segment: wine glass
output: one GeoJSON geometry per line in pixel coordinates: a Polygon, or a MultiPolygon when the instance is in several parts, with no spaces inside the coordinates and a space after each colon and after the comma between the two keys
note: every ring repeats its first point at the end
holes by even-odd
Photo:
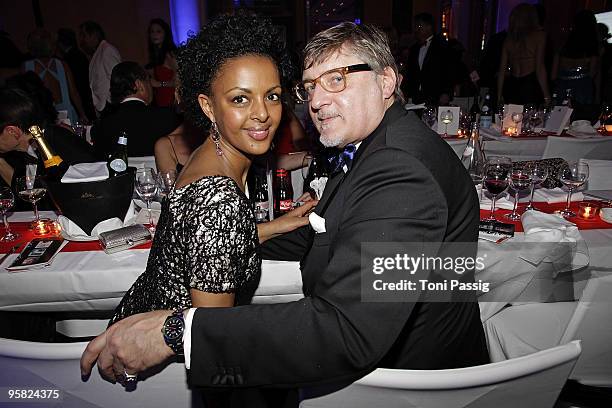
{"type": "Polygon", "coordinates": [[[600,125],[598,129],[599,133],[605,134],[606,130],[605,125],[608,120],[612,115],[612,107],[609,103],[604,103],[601,109],[601,113],[599,119],[600,125]]]}
{"type": "Polygon", "coordinates": [[[514,124],[514,135],[517,136],[519,135],[519,131],[518,124],[522,123],[523,117],[523,113],[521,112],[513,112],[511,116],[511,119],[514,124]]]}
{"type": "Polygon", "coordinates": [[[536,210],[536,209],[533,205],[533,200],[535,187],[539,186],[548,176],[548,167],[545,163],[536,161],[529,165],[527,168],[531,176],[530,197],[529,203],[525,210],[525,211],[536,210]]]}
{"type": "Polygon", "coordinates": [[[311,152],[306,152],[302,160],[301,174],[304,181],[308,178],[308,175],[310,171],[310,167],[312,162],[313,162],[314,156],[311,152]]]}
{"type": "Polygon", "coordinates": [[[447,134],[448,128],[448,124],[452,122],[453,120],[453,113],[451,110],[447,110],[441,114],[441,120],[445,125],[445,132],[444,137],[448,137],[448,132],[447,134]]]}
{"type": "Polygon", "coordinates": [[[491,213],[487,220],[492,221],[496,221],[494,214],[496,201],[497,197],[507,189],[509,184],[508,175],[512,166],[511,158],[506,157],[491,157],[487,162],[485,166],[483,185],[492,196],[491,213]]]}
{"type": "Polygon", "coordinates": [[[41,227],[41,222],[37,206],[37,202],[44,197],[47,191],[46,187],[42,181],[41,176],[33,175],[27,175],[22,177],[18,177],[16,180],[17,191],[20,198],[31,203],[33,206],[35,217],[34,221],[31,223],[31,227],[36,229],[41,227]]]}
{"type": "Polygon", "coordinates": [[[13,193],[10,188],[4,187],[0,189],[0,212],[2,213],[5,230],[5,234],[0,239],[1,242],[8,242],[16,240],[20,236],[10,231],[10,226],[6,214],[7,211],[14,206],[15,202],[15,198],[13,193]]]}
{"type": "Polygon", "coordinates": [[[437,119],[436,107],[432,106],[427,106],[424,110],[422,115],[422,119],[425,124],[430,128],[432,128],[435,123],[437,119]]]}
{"type": "Polygon", "coordinates": [[[159,172],[157,176],[158,176],[158,183],[160,196],[163,198],[167,196],[170,192],[175,183],[177,174],[175,170],[171,170],[164,172],[159,172]]]}
{"type": "Polygon", "coordinates": [[[154,169],[147,167],[137,169],[135,177],[135,187],[138,194],[145,203],[147,208],[150,228],[151,233],[155,231],[154,223],[152,217],[150,205],[152,199],[156,196],[158,188],[157,180],[154,169]]]}
{"type": "Polygon", "coordinates": [[[537,112],[537,108],[535,104],[530,103],[524,105],[522,121],[523,121],[524,129],[527,133],[532,133],[533,129],[530,119],[531,115],[535,112],[537,112]]]}
{"type": "Polygon", "coordinates": [[[542,124],[543,111],[537,109],[533,109],[535,110],[532,110],[528,118],[529,126],[530,124],[531,133],[534,134],[536,133],[535,130],[538,126],[542,124]]]}
{"type": "Polygon", "coordinates": [[[562,210],[557,212],[565,217],[573,217],[577,215],[570,210],[571,197],[573,190],[583,185],[587,181],[589,174],[589,167],[587,163],[580,161],[569,162],[569,163],[561,169],[560,176],[560,180],[568,189],[568,193],[566,207],[562,210]]]}
{"type": "Polygon", "coordinates": [[[515,193],[513,210],[511,214],[507,214],[505,217],[513,221],[517,221],[521,218],[517,211],[518,204],[520,192],[528,189],[532,184],[532,178],[531,173],[528,169],[523,166],[514,165],[512,168],[509,179],[510,186],[511,186],[515,193]]]}

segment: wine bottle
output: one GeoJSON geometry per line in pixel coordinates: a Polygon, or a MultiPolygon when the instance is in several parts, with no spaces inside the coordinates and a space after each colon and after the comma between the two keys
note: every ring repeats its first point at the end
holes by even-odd
{"type": "Polygon", "coordinates": [[[474,101],[471,108],[470,109],[470,124],[477,123],[479,122],[480,118],[481,111],[479,105],[479,98],[477,93],[474,97],[474,101]]]}
{"type": "Polygon", "coordinates": [[[264,175],[262,176],[255,176],[254,206],[255,212],[256,222],[258,223],[267,222],[269,219],[269,209],[268,188],[266,180],[264,175]]]}
{"type": "Polygon", "coordinates": [[[122,131],[118,139],[117,144],[113,153],[109,157],[107,164],[109,172],[109,177],[114,177],[122,174],[126,172],[128,163],[127,144],[127,133],[124,131],[122,131]]]}
{"type": "Polygon", "coordinates": [[[48,181],[60,181],[64,174],[68,169],[69,166],[67,162],[62,159],[59,155],[54,152],[44,137],[44,133],[39,126],[33,125],[28,130],[32,136],[37,145],[37,151],[43,161],[44,173],[48,181]]]}
{"type": "Polygon", "coordinates": [[[314,199],[320,199],[320,194],[322,194],[322,191],[317,191],[317,186],[313,185],[314,180],[314,184],[321,183],[318,181],[322,178],[328,178],[328,173],[326,168],[322,163],[324,162],[320,156],[315,154],[309,167],[307,175],[304,181],[304,192],[308,191],[314,199]]]}
{"type": "Polygon", "coordinates": [[[486,94],[483,104],[481,108],[480,119],[480,128],[490,128],[492,123],[492,111],[491,106],[490,95],[486,94]]]}
{"type": "Polygon", "coordinates": [[[467,144],[462,156],[462,163],[470,175],[476,185],[482,181],[484,173],[484,166],[486,159],[479,138],[479,130],[478,123],[473,123],[471,129],[470,136],[467,144]]]}
{"type": "Polygon", "coordinates": [[[293,190],[287,169],[279,168],[276,173],[277,180],[274,201],[274,217],[277,218],[292,210],[293,206],[293,190]]]}

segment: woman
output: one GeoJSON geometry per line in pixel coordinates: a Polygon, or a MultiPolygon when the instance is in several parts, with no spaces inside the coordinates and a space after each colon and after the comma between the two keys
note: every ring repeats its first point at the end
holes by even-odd
{"type": "Polygon", "coordinates": [[[28,51],[34,58],[25,62],[23,66],[23,72],[31,71],[37,74],[43,82],[46,87],[50,90],[53,96],[55,107],[57,111],[66,111],[73,125],[77,121],[87,121],[80,97],[75,86],[75,82],[70,69],[64,62],[52,56],[55,49],[52,38],[50,33],[42,29],[37,29],[29,34],[27,41],[28,51]]]}
{"type": "Polygon", "coordinates": [[[159,172],[168,172],[172,170],[176,171],[177,176],[181,172],[193,151],[203,142],[199,133],[194,132],[188,124],[183,123],[172,133],[166,136],[160,137],[156,142],[154,146],[154,151],[156,166],[159,172]]]}
{"type": "Polygon", "coordinates": [[[170,27],[163,19],[157,18],[150,21],[148,32],[148,44],[149,62],[145,67],[151,75],[154,94],[154,101],[157,106],[170,106],[174,103],[175,81],[175,74],[177,69],[175,56],[176,46],[174,43],[170,27]]]}
{"type": "Polygon", "coordinates": [[[181,82],[179,94],[189,120],[202,130],[203,135],[211,134],[199,148],[194,151],[164,203],[146,270],[127,293],[118,307],[110,324],[132,314],[159,309],[183,309],[191,307],[232,306],[249,302],[259,281],[261,263],[258,251],[259,242],[309,223],[305,214],[313,205],[301,206],[288,215],[257,227],[252,207],[244,192],[246,176],[253,158],[268,151],[281,117],[281,77],[288,69],[288,60],[271,24],[254,16],[221,16],[212,22],[180,49],[177,55],[181,82]]]}
{"type": "Polygon", "coordinates": [[[508,103],[520,104],[550,102],[550,97],[545,62],[546,34],[539,25],[537,12],[534,6],[524,3],[515,7],[510,14],[508,33],[507,37],[503,44],[497,84],[498,105],[501,104],[503,94],[503,102],[508,103]],[[510,73],[507,75],[507,67],[510,67],[510,73]]]}
{"type": "Polygon", "coordinates": [[[598,92],[599,76],[599,43],[596,18],[591,11],[584,10],[575,15],[573,27],[564,46],[555,57],[551,77],[555,84],[555,90],[560,100],[555,102],[560,103],[567,95],[567,91],[570,90],[570,95],[575,103],[582,105],[594,103],[595,97],[598,92]]]}

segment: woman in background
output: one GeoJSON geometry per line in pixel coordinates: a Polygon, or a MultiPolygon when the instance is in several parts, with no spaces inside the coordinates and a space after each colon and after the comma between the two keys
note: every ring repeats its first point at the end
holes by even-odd
{"type": "Polygon", "coordinates": [[[560,103],[567,95],[567,91],[570,90],[573,102],[582,105],[593,104],[597,93],[600,76],[599,71],[599,41],[595,16],[591,11],[584,10],[575,15],[572,29],[564,46],[555,57],[551,77],[555,84],[556,93],[560,100],[555,102],[560,103]]]}
{"type": "Polygon", "coordinates": [[[520,104],[550,102],[550,98],[545,61],[546,33],[540,28],[537,11],[533,5],[523,3],[516,6],[510,13],[508,33],[503,45],[497,84],[498,105],[502,103],[502,94],[504,103],[520,104]],[[506,72],[509,66],[510,72],[506,72]]]}
{"type": "Polygon", "coordinates": [[[149,72],[154,93],[154,103],[158,106],[171,106],[174,102],[175,85],[177,65],[175,56],[176,46],[174,43],[170,26],[162,19],[156,18],[150,21],[148,32],[148,45],[149,61],[145,67],[149,72]]]}

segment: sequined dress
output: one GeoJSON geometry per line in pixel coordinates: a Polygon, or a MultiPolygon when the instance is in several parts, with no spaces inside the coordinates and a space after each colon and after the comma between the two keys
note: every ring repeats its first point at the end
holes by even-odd
{"type": "Polygon", "coordinates": [[[261,272],[261,260],[258,250],[258,237],[253,209],[249,201],[233,179],[223,176],[206,176],[196,181],[172,191],[162,205],[162,210],[146,268],[123,298],[109,324],[138,313],[162,309],[183,309],[191,307],[190,288],[213,293],[235,293],[235,305],[249,303],[258,284],[261,272]]]}

